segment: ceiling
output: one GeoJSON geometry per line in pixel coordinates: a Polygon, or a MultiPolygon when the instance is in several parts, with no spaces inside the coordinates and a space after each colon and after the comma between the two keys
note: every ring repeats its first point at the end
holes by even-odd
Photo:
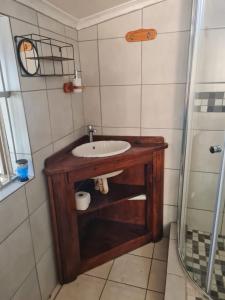
{"type": "Polygon", "coordinates": [[[84,18],[89,16],[100,12],[104,10],[109,9],[111,8],[127,2],[130,2],[130,0],[62,0],[49,0],[47,1],[60,9],[79,19],[84,18]]]}

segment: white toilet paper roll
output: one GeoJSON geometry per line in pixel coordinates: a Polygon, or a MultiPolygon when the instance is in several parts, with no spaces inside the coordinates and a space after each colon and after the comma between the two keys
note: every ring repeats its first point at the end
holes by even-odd
{"type": "Polygon", "coordinates": [[[80,191],[76,193],[75,192],[75,196],[76,206],[77,210],[86,210],[88,207],[90,203],[91,199],[90,194],[88,192],[80,191]]]}

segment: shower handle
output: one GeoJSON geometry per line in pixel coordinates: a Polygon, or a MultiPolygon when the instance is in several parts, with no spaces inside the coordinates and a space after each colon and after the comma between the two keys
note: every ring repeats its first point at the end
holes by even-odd
{"type": "Polygon", "coordinates": [[[223,149],[222,148],[220,145],[213,145],[215,146],[210,146],[209,150],[212,154],[222,152],[223,149]]]}

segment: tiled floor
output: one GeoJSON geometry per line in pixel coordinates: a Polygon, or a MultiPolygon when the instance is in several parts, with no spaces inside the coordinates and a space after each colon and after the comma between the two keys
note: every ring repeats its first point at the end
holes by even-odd
{"type": "Polygon", "coordinates": [[[55,300],[140,300],[163,300],[164,298],[167,265],[168,245],[168,239],[164,238],[163,240],[155,244],[151,243],[136,250],[128,254],[126,254],[116,259],[96,268],[84,274],[79,276],[77,280],[69,284],[64,285],[55,300]]]}
{"type": "MultiPolygon", "coordinates": [[[[188,230],[186,238],[186,257],[185,261],[188,271],[191,276],[200,286],[204,288],[205,284],[207,268],[210,246],[210,235],[196,230],[188,230]]],[[[220,300],[225,299],[225,236],[219,236],[218,240],[218,244],[215,263],[211,289],[211,297],[216,300],[220,300]]]]}

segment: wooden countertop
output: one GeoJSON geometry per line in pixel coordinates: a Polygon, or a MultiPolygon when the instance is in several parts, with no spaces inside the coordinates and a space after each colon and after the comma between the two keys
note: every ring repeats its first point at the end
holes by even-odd
{"type": "Polygon", "coordinates": [[[81,180],[103,174],[129,167],[133,165],[146,163],[151,160],[153,153],[167,148],[168,144],[164,142],[164,137],[142,137],[142,142],[136,140],[141,137],[115,136],[95,136],[94,141],[105,140],[124,140],[130,142],[132,146],[130,149],[123,153],[118,155],[100,158],[88,158],[76,157],[70,152],[77,146],[88,142],[88,137],[84,136],[52,156],[45,160],[45,173],[49,176],[56,174],[68,173],[72,173],[73,180],[77,179],[81,180]]]}

